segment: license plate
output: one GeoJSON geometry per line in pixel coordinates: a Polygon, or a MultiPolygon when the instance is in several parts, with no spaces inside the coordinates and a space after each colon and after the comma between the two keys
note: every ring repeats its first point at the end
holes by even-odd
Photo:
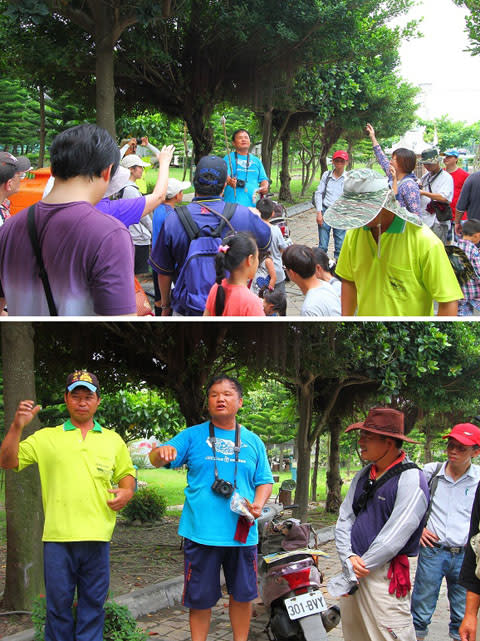
{"type": "Polygon", "coordinates": [[[319,613],[326,610],[328,607],[321,591],[317,589],[316,591],[302,594],[284,600],[284,602],[290,619],[293,620],[306,616],[319,613]]]}

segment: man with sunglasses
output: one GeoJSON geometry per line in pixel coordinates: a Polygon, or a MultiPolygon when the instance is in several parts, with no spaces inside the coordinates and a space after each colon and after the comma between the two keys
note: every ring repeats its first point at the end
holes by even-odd
{"type": "Polygon", "coordinates": [[[465,612],[466,589],[458,582],[469,530],[470,519],[475,493],[480,477],[480,466],[472,464],[472,459],[480,453],[480,428],[470,423],[455,425],[451,431],[441,438],[447,439],[447,461],[443,463],[428,463],[423,470],[429,483],[431,496],[424,529],[420,541],[420,548],[412,598],[412,613],[418,641],[422,641],[427,635],[428,628],[437,603],[441,584],[444,576],[447,584],[450,614],[449,636],[453,639],[460,639],[459,628],[465,612]]]}
{"type": "Polygon", "coordinates": [[[343,573],[333,578],[327,587],[333,596],[347,596],[340,600],[342,627],[345,641],[415,641],[415,632],[410,611],[410,585],[408,556],[416,556],[423,527],[423,519],[428,503],[428,489],[425,477],[415,464],[409,461],[402,447],[405,442],[417,443],[404,435],[404,413],[391,408],[375,407],[370,410],[365,420],[349,426],[346,431],[359,430],[359,456],[369,464],[357,473],[341,506],[335,532],[336,548],[342,563],[343,573]]]}

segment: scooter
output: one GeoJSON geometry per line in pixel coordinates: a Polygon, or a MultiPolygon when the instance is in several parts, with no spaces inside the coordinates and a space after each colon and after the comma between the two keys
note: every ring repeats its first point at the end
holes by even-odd
{"type": "Polygon", "coordinates": [[[259,519],[260,545],[259,578],[259,590],[265,606],[271,615],[265,630],[270,641],[323,641],[327,639],[327,633],[340,622],[340,612],[337,606],[328,607],[320,587],[324,579],[318,567],[318,559],[325,554],[320,550],[308,547],[309,543],[315,542],[315,533],[309,524],[300,524],[296,519],[278,520],[284,509],[289,509],[296,506],[285,508],[280,504],[270,504],[264,508],[263,512],[259,519]],[[295,546],[295,541],[299,542],[299,549],[286,550],[282,548],[295,546]],[[268,553],[273,547],[279,548],[276,552],[268,553]]]}

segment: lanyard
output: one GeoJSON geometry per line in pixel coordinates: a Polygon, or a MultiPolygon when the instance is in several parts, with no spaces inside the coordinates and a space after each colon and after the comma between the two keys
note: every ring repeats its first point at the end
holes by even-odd
{"type": "MultiPolygon", "coordinates": [[[[245,185],[248,181],[248,177],[249,161],[249,153],[247,153],[247,159],[245,173],[245,185]]],[[[236,150],[235,152],[235,177],[237,177],[238,171],[238,155],[236,150]]]]}
{"type": "MultiPolygon", "coordinates": [[[[240,425],[236,420],[235,427],[235,444],[234,448],[235,456],[234,484],[234,488],[237,489],[236,481],[239,453],[241,445],[240,438],[240,425]]],[[[215,479],[219,478],[216,460],[216,449],[215,447],[216,439],[214,431],[214,426],[210,420],[209,427],[209,437],[214,457],[214,461],[215,479]]]]}

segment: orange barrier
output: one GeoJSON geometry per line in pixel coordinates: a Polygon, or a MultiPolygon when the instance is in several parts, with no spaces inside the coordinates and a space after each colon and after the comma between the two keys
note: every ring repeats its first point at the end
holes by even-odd
{"type": "Polygon", "coordinates": [[[28,173],[26,178],[22,180],[20,190],[16,193],[9,197],[10,203],[10,213],[13,215],[35,203],[41,200],[47,181],[51,174],[50,167],[32,170],[28,173]],[[33,178],[27,177],[34,174],[33,178]]]}

